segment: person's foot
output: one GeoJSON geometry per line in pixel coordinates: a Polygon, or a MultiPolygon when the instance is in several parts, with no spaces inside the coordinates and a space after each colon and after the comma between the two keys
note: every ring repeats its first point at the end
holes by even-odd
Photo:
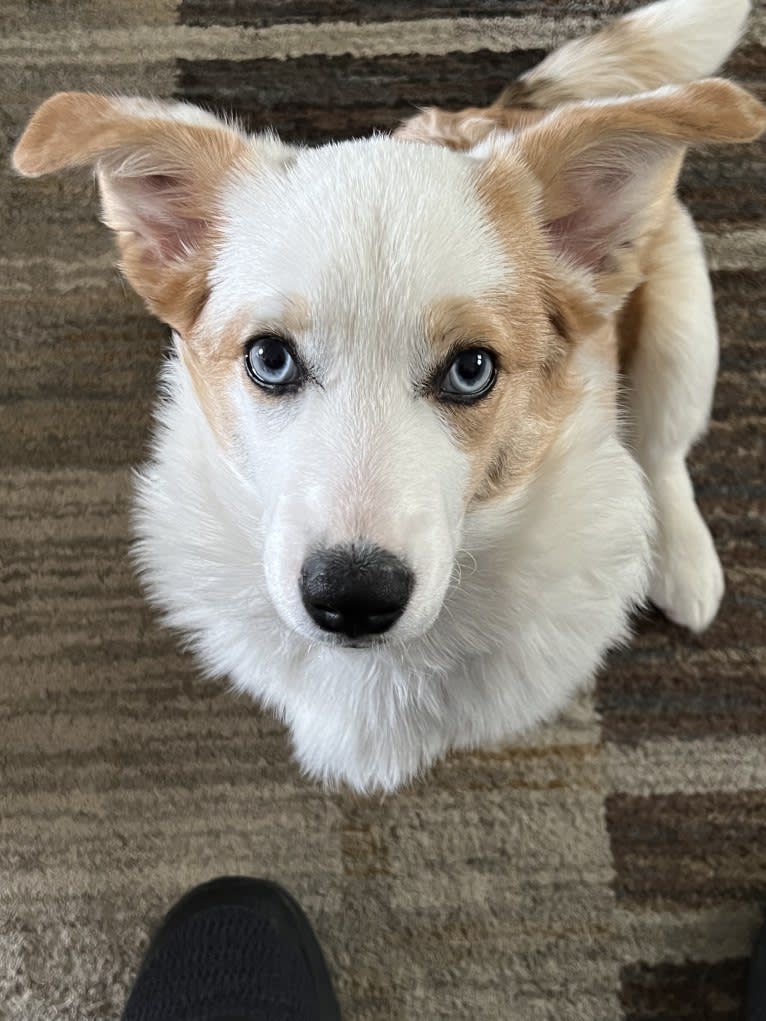
{"type": "Polygon", "coordinates": [[[744,1021],[766,1021],[766,923],[761,929],[756,940],[751,958],[748,976],[748,987],[744,1021]]]}
{"type": "Polygon", "coordinates": [[[148,949],[121,1021],[340,1021],[341,1015],[324,958],[312,927],[299,905],[283,888],[269,881],[244,878],[219,878],[192,890],[169,912],[148,949]]]}

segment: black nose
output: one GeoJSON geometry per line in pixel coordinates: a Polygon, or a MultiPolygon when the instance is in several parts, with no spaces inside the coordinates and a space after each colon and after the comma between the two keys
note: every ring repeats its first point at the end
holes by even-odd
{"type": "Polygon", "coordinates": [[[316,551],[304,562],[300,578],[301,594],[305,608],[314,621],[324,630],[353,637],[383,633],[393,626],[405,609],[413,587],[413,575],[407,566],[393,554],[374,546],[355,544],[316,551]]]}

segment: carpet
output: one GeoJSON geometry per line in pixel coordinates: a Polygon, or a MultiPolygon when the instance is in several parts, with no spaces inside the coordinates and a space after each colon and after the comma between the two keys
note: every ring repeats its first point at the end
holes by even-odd
{"type": "MultiPolygon", "coordinates": [[[[0,1016],[8,1021],[103,1021],[117,1016],[152,925],[187,886],[220,873],[265,874],[288,885],[315,921],[350,1021],[489,1019],[524,1021],[732,1021],[739,1016],[748,950],[766,900],[766,759],[764,467],[765,145],[693,154],[680,189],[705,234],[722,336],[722,360],[712,428],[691,459],[698,497],[722,555],[728,588],[720,616],[708,633],[696,638],[647,613],[630,648],[611,655],[596,684],[561,717],[511,748],[452,756],[415,786],[385,800],[326,793],[298,775],[281,725],[218,681],[202,680],[194,664],[147,608],[128,561],[131,468],[145,457],[156,376],[168,336],[119,280],[108,236],[96,222],[94,184],[85,174],[27,182],[12,176],[6,157],[33,107],[56,89],[87,89],[176,96],[235,112],[253,129],[272,124],[289,139],[313,142],[391,128],[417,104],[482,105],[556,43],[636,4],[603,0],[425,0],[327,0],[160,0],[2,1],[0,106],[4,151],[0,172],[0,300],[2,327],[0,402],[0,1016]]],[[[764,96],[766,17],[759,8],[727,72],[764,96]]]]}

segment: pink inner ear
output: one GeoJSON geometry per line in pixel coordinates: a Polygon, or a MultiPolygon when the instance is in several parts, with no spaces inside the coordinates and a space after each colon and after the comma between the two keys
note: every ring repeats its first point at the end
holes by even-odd
{"type": "Polygon", "coordinates": [[[162,262],[181,258],[197,247],[205,226],[204,219],[190,215],[191,202],[186,182],[175,176],[159,174],[147,174],[138,176],[111,175],[103,181],[104,203],[107,223],[115,230],[133,232],[146,242],[148,253],[153,252],[162,262]]]}
{"type": "Polygon", "coordinates": [[[641,146],[631,137],[621,144],[614,144],[586,153],[586,160],[575,166],[563,170],[552,183],[559,183],[573,208],[571,212],[546,223],[546,231],[555,249],[585,268],[595,271],[606,269],[619,248],[631,245],[640,235],[644,213],[656,197],[659,173],[668,154],[669,146],[646,138],[641,146]]]}
{"type": "Polygon", "coordinates": [[[610,253],[616,246],[614,242],[615,232],[614,225],[608,222],[598,226],[594,223],[586,211],[579,210],[564,217],[552,221],[546,225],[545,229],[555,249],[561,254],[570,258],[578,264],[595,271],[604,269],[610,253]]]}

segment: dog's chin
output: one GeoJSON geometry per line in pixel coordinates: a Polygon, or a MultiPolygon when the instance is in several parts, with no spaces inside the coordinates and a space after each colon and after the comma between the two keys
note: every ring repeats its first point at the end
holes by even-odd
{"type": "Polygon", "coordinates": [[[333,646],[343,649],[362,651],[380,647],[388,643],[385,635],[373,635],[365,637],[354,638],[335,635],[322,636],[322,644],[333,646]]]}

